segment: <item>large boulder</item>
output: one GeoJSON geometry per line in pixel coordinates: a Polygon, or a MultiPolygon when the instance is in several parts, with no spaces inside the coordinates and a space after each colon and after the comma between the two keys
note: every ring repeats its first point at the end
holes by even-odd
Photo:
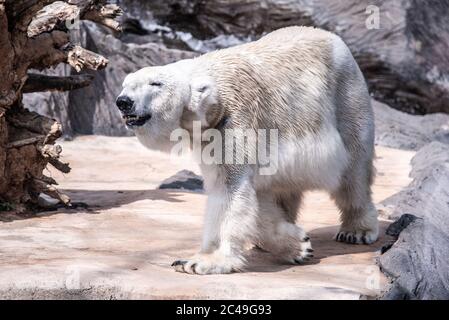
{"type": "Polygon", "coordinates": [[[390,289],[384,294],[383,299],[449,299],[449,178],[449,145],[438,142],[432,142],[419,150],[412,162],[411,176],[413,180],[407,188],[383,202],[384,206],[392,210],[384,214],[387,218],[396,220],[405,214],[417,217],[400,234],[395,244],[384,254],[380,256],[379,263],[382,271],[393,280],[390,289]]]}
{"type": "Polygon", "coordinates": [[[418,150],[427,144],[433,141],[438,141],[445,144],[449,144],[449,115],[441,113],[431,114],[421,116],[419,115],[411,115],[394,109],[384,104],[372,99],[372,104],[375,115],[376,144],[389,147],[410,150],[418,150]]]}
{"type": "MultiPolygon", "coordinates": [[[[155,19],[159,24],[163,24],[175,29],[185,31],[200,39],[209,39],[221,35],[230,34],[240,37],[251,36],[255,38],[273,30],[290,25],[306,25],[319,27],[338,33],[349,46],[366,77],[370,88],[375,98],[398,109],[412,113],[422,114],[436,112],[449,112],[449,58],[447,54],[449,47],[449,3],[445,1],[436,1],[424,6],[420,0],[350,0],[346,1],[334,0],[238,0],[231,1],[221,0],[191,0],[157,0],[144,3],[146,9],[142,20],[155,19]]],[[[136,6],[143,1],[133,0],[123,0],[123,6],[136,6]]]]}
{"type": "Polygon", "coordinates": [[[191,191],[200,192],[204,191],[204,187],[203,178],[197,175],[193,172],[189,170],[181,170],[174,175],[166,179],[159,185],[158,189],[165,189],[186,190],[191,191]]]}

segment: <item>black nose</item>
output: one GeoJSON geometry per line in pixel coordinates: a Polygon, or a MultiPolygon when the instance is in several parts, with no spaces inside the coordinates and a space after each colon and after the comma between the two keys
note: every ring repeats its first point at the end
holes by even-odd
{"type": "Polygon", "coordinates": [[[134,103],[128,96],[119,96],[116,101],[116,104],[120,111],[121,111],[124,113],[128,113],[132,110],[134,103]]]}

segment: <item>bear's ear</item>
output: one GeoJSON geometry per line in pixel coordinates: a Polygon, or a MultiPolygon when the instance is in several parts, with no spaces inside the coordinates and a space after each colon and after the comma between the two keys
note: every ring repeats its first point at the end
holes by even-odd
{"type": "Polygon", "coordinates": [[[201,121],[203,125],[208,125],[207,116],[209,110],[218,102],[215,82],[209,77],[203,77],[194,79],[191,84],[191,91],[190,102],[188,108],[189,110],[197,115],[201,121]]]}

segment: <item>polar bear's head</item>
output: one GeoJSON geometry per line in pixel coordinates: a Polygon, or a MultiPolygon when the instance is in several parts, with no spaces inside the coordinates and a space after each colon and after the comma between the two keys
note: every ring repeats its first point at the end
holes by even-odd
{"type": "Polygon", "coordinates": [[[192,78],[192,72],[193,64],[192,60],[183,60],[176,63],[164,66],[147,67],[128,75],[123,82],[123,89],[117,99],[116,103],[122,114],[128,128],[134,131],[139,140],[146,146],[153,149],[168,151],[171,145],[170,134],[180,126],[187,113],[190,120],[200,120],[205,117],[202,113],[207,113],[208,107],[214,103],[211,80],[207,78],[199,77],[192,78]]]}

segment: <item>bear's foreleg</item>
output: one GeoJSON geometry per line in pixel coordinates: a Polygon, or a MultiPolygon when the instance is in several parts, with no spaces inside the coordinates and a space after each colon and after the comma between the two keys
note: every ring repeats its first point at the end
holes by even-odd
{"type": "Polygon", "coordinates": [[[178,260],[173,263],[176,271],[194,274],[209,274],[228,273],[241,270],[245,264],[245,259],[243,255],[248,243],[254,243],[258,233],[257,224],[258,205],[256,193],[253,187],[250,179],[246,176],[242,176],[227,179],[226,183],[221,183],[209,190],[208,201],[205,220],[201,252],[193,257],[189,259],[178,260]]]}

